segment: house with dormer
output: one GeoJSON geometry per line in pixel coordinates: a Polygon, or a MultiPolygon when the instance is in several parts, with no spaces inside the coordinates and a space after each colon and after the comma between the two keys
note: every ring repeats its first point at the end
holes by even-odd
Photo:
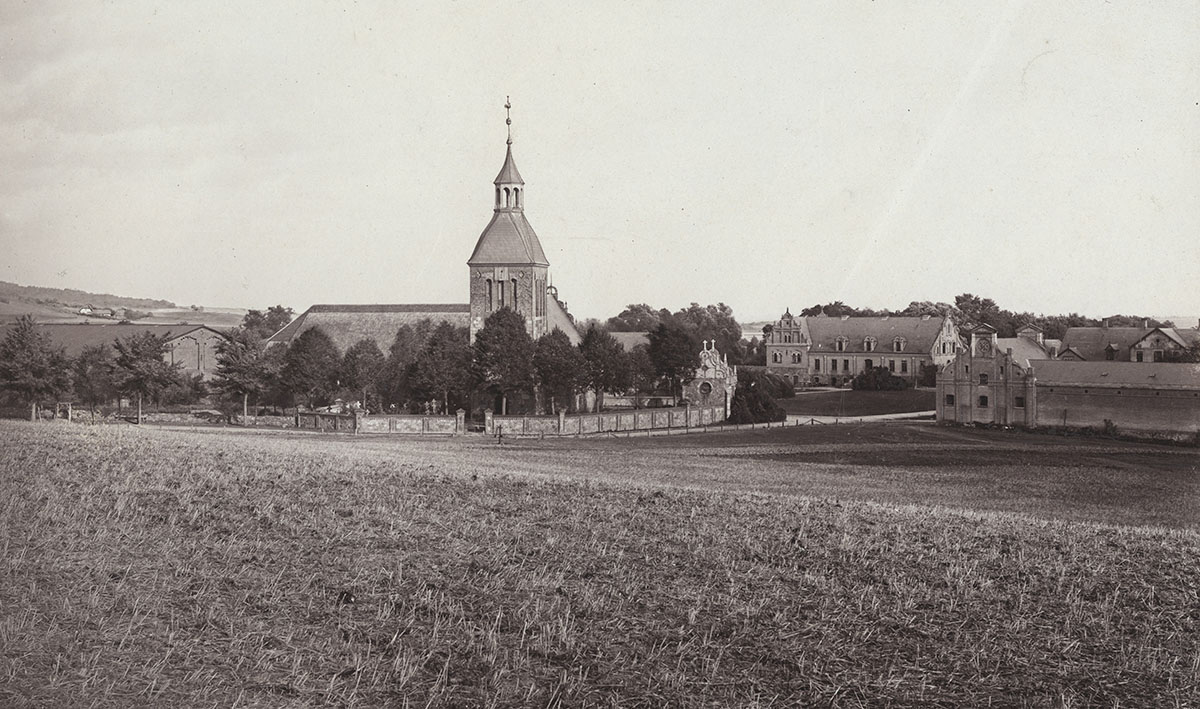
{"type": "Polygon", "coordinates": [[[789,308],[765,335],[768,371],[781,376],[794,385],[848,386],[853,377],[875,367],[885,367],[898,376],[915,383],[923,366],[939,366],[951,360],[963,343],[949,317],[919,316],[840,317],[818,316],[793,316],[789,308]]]}

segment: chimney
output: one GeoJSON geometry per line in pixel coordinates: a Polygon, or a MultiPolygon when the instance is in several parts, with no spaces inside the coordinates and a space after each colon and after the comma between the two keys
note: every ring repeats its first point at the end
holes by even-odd
{"type": "Polygon", "coordinates": [[[1142,328],[1145,329],[1149,329],[1149,323],[1148,319],[1143,319],[1142,328]]]}

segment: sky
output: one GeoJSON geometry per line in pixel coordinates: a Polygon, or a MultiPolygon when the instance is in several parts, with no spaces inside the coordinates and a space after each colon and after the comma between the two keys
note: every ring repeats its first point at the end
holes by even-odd
{"type": "Polygon", "coordinates": [[[1200,6],[1197,2],[961,2],[837,0],[829,2],[434,2],[202,2],[5,0],[0,6],[0,280],[171,300],[179,304],[261,308],[281,302],[300,311],[315,303],[463,303],[467,297],[467,257],[492,214],[492,181],[505,158],[505,97],[511,97],[514,158],[527,184],[525,211],[550,260],[552,280],[576,317],[608,318],[632,302],[675,310],[690,303],[727,303],[742,321],[774,319],[785,310],[838,300],[860,307],[891,308],[973,292],[1016,312],[1159,315],[1200,312],[1200,6]]]}

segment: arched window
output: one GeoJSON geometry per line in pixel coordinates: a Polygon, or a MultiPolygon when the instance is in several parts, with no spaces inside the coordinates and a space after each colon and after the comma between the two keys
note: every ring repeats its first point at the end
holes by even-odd
{"type": "Polygon", "coordinates": [[[513,193],[514,196],[513,201],[513,208],[520,208],[520,188],[514,188],[513,193]]]}
{"type": "Polygon", "coordinates": [[[511,207],[511,194],[509,188],[504,188],[505,203],[505,207],[507,208],[511,207]]]}
{"type": "Polygon", "coordinates": [[[498,297],[497,298],[497,308],[504,308],[506,304],[506,297],[504,285],[503,281],[497,281],[495,285],[498,297]]]}
{"type": "Polygon", "coordinates": [[[876,339],[872,337],[867,337],[864,341],[864,350],[867,352],[871,352],[875,351],[877,343],[876,339]]]}
{"type": "Polygon", "coordinates": [[[519,303],[517,295],[517,280],[515,279],[511,279],[512,293],[512,306],[514,310],[518,310],[518,303],[519,303]]]}
{"type": "Polygon", "coordinates": [[[501,188],[496,186],[496,197],[495,204],[497,208],[501,205],[501,188]]]}
{"type": "Polygon", "coordinates": [[[486,279],[487,301],[487,309],[489,313],[494,309],[494,303],[493,282],[491,278],[486,279]]]}
{"type": "Polygon", "coordinates": [[[836,351],[841,352],[845,351],[847,342],[846,338],[842,337],[838,337],[835,344],[836,351]]]}
{"type": "Polygon", "coordinates": [[[790,334],[785,334],[783,339],[784,343],[791,343],[792,339],[790,334]]]}
{"type": "Polygon", "coordinates": [[[898,337],[893,340],[893,352],[902,352],[904,348],[906,342],[904,338],[898,337]]]}

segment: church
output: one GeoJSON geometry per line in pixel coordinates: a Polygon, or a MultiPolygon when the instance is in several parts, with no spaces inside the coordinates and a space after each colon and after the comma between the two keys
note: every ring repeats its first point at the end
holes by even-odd
{"type": "MultiPolygon", "coordinates": [[[[549,263],[538,237],[525,215],[525,184],[518,170],[513,156],[510,113],[505,120],[508,132],[504,162],[494,181],[494,201],[492,217],[480,235],[467,262],[469,279],[468,294],[469,302],[464,304],[315,304],[268,339],[268,346],[287,345],[307,329],[320,327],[343,353],[361,339],[373,339],[384,352],[391,344],[399,328],[429,319],[435,326],[442,321],[469,329],[472,342],[490,314],[503,307],[510,307],[525,317],[527,332],[534,340],[558,328],[575,344],[580,342],[580,334],[549,278],[549,263]]],[[[512,104],[505,102],[506,113],[512,104]]]]}

